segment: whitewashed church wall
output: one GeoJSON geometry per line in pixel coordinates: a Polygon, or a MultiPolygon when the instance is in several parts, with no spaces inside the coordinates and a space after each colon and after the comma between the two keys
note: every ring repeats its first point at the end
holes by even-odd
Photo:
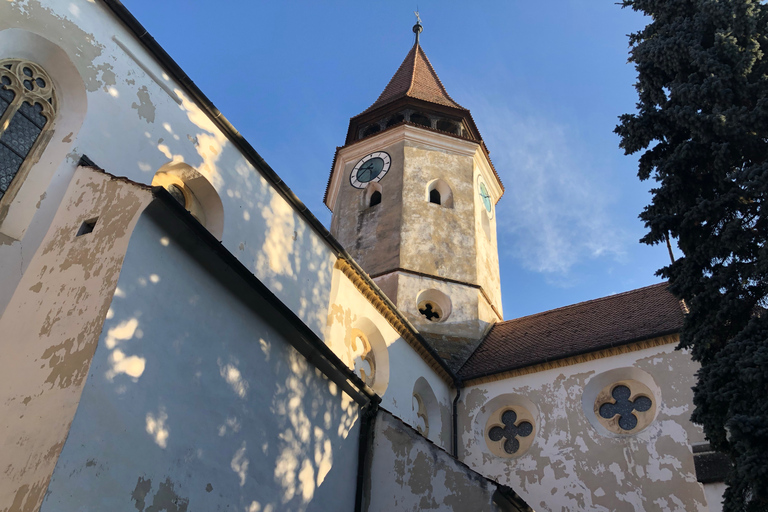
{"type": "Polygon", "coordinates": [[[417,511],[489,512],[500,510],[494,503],[496,485],[482,477],[427,441],[413,430],[387,412],[380,410],[376,418],[372,445],[372,456],[366,486],[368,512],[417,511]]]}
{"type": "Polygon", "coordinates": [[[376,358],[377,372],[373,388],[382,398],[381,405],[415,428],[424,421],[418,417],[418,406],[414,396],[414,388],[419,378],[424,378],[435,395],[439,412],[430,417],[429,439],[445,449],[450,446],[451,426],[451,389],[399,334],[341,271],[337,268],[334,272],[328,319],[327,342],[331,349],[346,363],[353,368],[352,330],[363,327],[367,321],[380,333],[385,350],[379,352],[373,347],[376,358]]]}
{"type": "Polygon", "coordinates": [[[37,510],[76,411],[85,380],[118,279],[129,237],[139,215],[151,198],[150,190],[92,170],[80,168],[76,173],[51,226],[0,320],[0,410],[0,467],[4,468],[0,484],[0,510],[17,511],[37,510]],[[77,236],[84,220],[97,219],[92,232],[77,236]]]}
{"type": "Polygon", "coordinates": [[[584,510],[607,511],[667,510],[707,511],[707,498],[701,485],[697,482],[691,445],[704,441],[702,431],[688,420],[693,409],[691,389],[697,367],[688,354],[674,349],[675,343],[654,347],[563,367],[467,387],[459,406],[462,460],[478,472],[511,487],[537,511],[584,510]],[[618,368],[626,369],[614,374],[619,378],[635,378],[630,375],[649,375],[658,414],[647,428],[631,435],[621,435],[597,428],[590,422],[588,409],[594,408],[594,399],[581,402],[592,380],[618,368]],[[533,415],[534,437],[531,447],[519,456],[507,458],[498,456],[491,451],[486,431],[489,416],[507,405],[526,405],[533,415]]]}
{"type": "MultiPolygon", "coordinates": [[[[65,54],[79,75],[85,90],[87,112],[80,128],[62,130],[54,123],[54,141],[65,141],[67,150],[52,165],[57,168],[46,181],[46,187],[36,200],[37,210],[22,241],[0,240],[0,261],[14,270],[2,273],[3,290],[15,289],[25,264],[39,245],[81,155],[85,154],[110,173],[127,177],[136,182],[150,184],[157,170],[171,162],[183,162],[195,169],[211,183],[221,198],[224,222],[222,243],[310,327],[321,337],[325,327],[332,268],[335,258],[330,248],[302,217],[282,198],[180,87],[166,73],[100,1],[27,0],[0,3],[0,55],[14,50],[30,34],[42,37],[65,54]]],[[[28,52],[24,57],[45,64],[47,55],[28,52]]],[[[72,83],[55,83],[60,93],[72,83]]],[[[6,303],[10,298],[3,292],[0,299],[6,303]]]]}
{"type": "Polygon", "coordinates": [[[724,493],[726,489],[726,484],[723,482],[712,483],[704,484],[703,486],[709,507],[709,512],[722,512],[723,508],[722,504],[724,493]]]}
{"type": "Polygon", "coordinates": [[[199,262],[189,257],[173,238],[144,215],[136,226],[72,427],[50,483],[42,511],[107,510],[235,510],[256,511],[351,510],[354,505],[359,424],[357,404],[311,366],[267,320],[237,298],[199,262]]]}

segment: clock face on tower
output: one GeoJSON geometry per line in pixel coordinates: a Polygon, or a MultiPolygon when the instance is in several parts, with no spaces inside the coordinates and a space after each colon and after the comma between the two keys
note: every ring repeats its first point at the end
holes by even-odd
{"type": "Polygon", "coordinates": [[[477,179],[478,187],[478,193],[480,196],[483,204],[489,216],[493,215],[491,198],[486,186],[482,178],[478,176],[478,181],[477,179]]]}
{"type": "Polygon", "coordinates": [[[369,182],[378,182],[385,176],[389,169],[391,164],[391,159],[390,155],[382,151],[376,151],[362,158],[354,167],[350,175],[350,184],[354,187],[364,189],[369,182]]]}

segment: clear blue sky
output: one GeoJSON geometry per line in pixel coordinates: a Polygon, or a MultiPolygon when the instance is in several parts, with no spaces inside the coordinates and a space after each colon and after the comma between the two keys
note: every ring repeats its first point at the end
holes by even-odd
{"type": "MultiPolygon", "coordinates": [[[[627,62],[627,35],[648,23],[642,16],[608,1],[578,0],[472,2],[418,1],[423,23],[422,46],[451,96],[471,111],[507,190],[497,209],[504,314],[509,319],[659,282],[654,272],[669,261],[665,246],[650,247],[637,243],[645,230],[637,216],[649,199],[650,184],[636,178],[636,158],[624,156],[612,131],[620,114],[635,110],[634,69],[627,62]]],[[[414,2],[259,1],[123,0],[127,7],[316,215],[329,226],[330,214],[321,201],[336,146],[343,145],[349,118],[363,111],[377,98],[413,44],[414,2]]]]}

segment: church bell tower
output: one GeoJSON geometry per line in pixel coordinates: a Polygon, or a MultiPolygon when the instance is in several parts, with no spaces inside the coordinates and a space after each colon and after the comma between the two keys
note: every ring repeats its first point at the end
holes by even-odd
{"type": "Polygon", "coordinates": [[[380,96],[368,109],[351,119],[344,146],[337,149],[324,201],[332,213],[331,232],[419,331],[451,365],[465,360],[491,324],[503,320],[496,232],[496,204],[504,190],[470,112],[450,98],[418,41],[423,27],[418,23],[413,27],[417,40],[380,96]]]}

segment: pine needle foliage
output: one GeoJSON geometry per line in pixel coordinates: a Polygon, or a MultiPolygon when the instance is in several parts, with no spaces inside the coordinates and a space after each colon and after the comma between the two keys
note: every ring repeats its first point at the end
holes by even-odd
{"type": "Polygon", "coordinates": [[[623,0],[623,5],[650,16],[651,22],[639,32],[630,35],[630,61],[637,67],[637,112],[622,115],[615,131],[626,154],[640,153],[638,175],[641,180],[654,179],[651,202],[640,215],[649,231],[640,241],[652,245],[662,243],[670,233],[684,254],[673,263],[657,273],[670,280],[670,291],[683,300],[688,309],[679,348],[688,349],[701,365],[694,390],[693,421],[701,425],[713,448],[728,455],[733,463],[727,482],[724,511],[768,511],[768,301],[768,68],[768,5],[752,0],[623,0]]]}

